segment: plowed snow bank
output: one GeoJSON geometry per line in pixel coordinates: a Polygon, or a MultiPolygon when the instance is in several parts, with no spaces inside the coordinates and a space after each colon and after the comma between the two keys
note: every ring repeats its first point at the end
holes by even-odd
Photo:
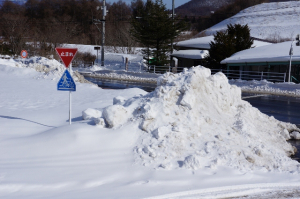
{"type": "Polygon", "coordinates": [[[202,67],[195,67],[178,74],[168,73],[158,78],[158,86],[155,91],[144,96],[138,96],[105,108],[102,115],[109,128],[121,128],[124,123],[134,123],[144,130],[134,151],[136,163],[157,168],[171,169],[181,167],[189,169],[214,168],[218,166],[227,166],[242,170],[262,169],[267,170],[299,171],[299,163],[287,157],[294,153],[294,149],[286,140],[289,133],[298,128],[294,125],[279,121],[262,113],[257,109],[252,107],[248,102],[241,100],[241,89],[235,86],[231,86],[223,72],[212,75],[209,69],[202,67]]]}

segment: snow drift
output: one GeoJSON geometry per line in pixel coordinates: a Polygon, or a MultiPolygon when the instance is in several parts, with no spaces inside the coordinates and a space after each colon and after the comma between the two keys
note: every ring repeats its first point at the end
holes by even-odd
{"type": "MultiPolygon", "coordinates": [[[[55,59],[50,59],[43,57],[34,56],[34,57],[23,59],[18,59],[14,60],[12,59],[5,61],[11,65],[9,66],[18,67],[31,68],[41,73],[35,78],[42,79],[51,78],[54,80],[61,77],[66,69],[66,67],[55,59]]],[[[72,75],[74,81],[84,83],[90,83],[89,81],[85,80],[83,76],[78,72],[73,70],[72,75]]]]}
{"type": "Polygon", "coordinates": [[[281,122],[262,113],[257,109],[252,107],[248,102],[241,100],[241,89],[235,86],[231,86],[223,72],[212,75],[209,69],[197,66],[178,74],[167,73],[159,77],[156,90],[143,96],[136,96],[127,100],[114,99],[115,104],[99,111],[108,128],[121,128],[128,123],[139,126],[142,132],[134,150],[136,163],[155,168],[173,169],[180,167],[190,169],[213,168],[220,166],[227,166],[241,170],[248,170],[259,169],[269,171],[275,170],[284,171],[300,171],[299,163],[287,157],[294,154],[294,149],[286,140],[289,136],[289,132],[299,129],[293,124],[281,122]]]}

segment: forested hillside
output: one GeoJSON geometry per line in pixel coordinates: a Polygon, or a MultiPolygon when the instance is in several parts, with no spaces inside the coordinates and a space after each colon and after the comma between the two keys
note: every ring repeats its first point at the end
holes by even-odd
{"type": "MultiPolygon", "coordinates": [[[[33,52],[41,55],[46,54],[59,44],[64,43],[71,43],[99,45],[101,42],[101,35],[102,27],[101,23],[94,21],[102,18],[102,9],[101,11],[102,2],[93,0],[29,0],[24,4],[20,4],[10,1],[3,1],[0,10],[0,53],[13,54],[19,54],[20,50],[26,45],[26,42],[32,42],[33,46],[39,45],[39,52],[33,52]]],[[[129,20],[131,13],[131,6],[134,6],[134,1],[130,6],[121,0],[119,2],[106,5],[109,11],[106,17],[106,44],[112,46],[123,46],[130,47],[137,45],[131,38],[129,32],[129,20]]],[[[130,48],[125,49],[130,51],[130,48]]],[[[36,51],[36,47],[34,50],[31,51],[36,51]]]]}

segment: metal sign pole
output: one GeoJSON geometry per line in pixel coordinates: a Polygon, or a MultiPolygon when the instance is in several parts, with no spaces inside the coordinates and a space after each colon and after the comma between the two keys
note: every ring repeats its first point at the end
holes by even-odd
{"type": "Polygon", "coordinates": [[[291,45],[290,52],[289,51],[290,58],[289,71],[288,81],[290,84],[290,82],[291,78],[290,80],[291,76],[291,65],[293,53],[293,45],[292,47],[294,40],[291,45]]]}
{"type": "Polygon", "coordinates": [[[106,8],[106,4],[105,0],[103,0],[103,4],[102,8],[103,10],[102,29],[102,39],[101,46],[102,44],[101,53],[101,66],[104,66],[104,52],[105,36],[105,21],[106,11],[107,13],[106,8]]]}
{"type": "MultiPolygon", "coordinates": [[[[72,122],[71,119],[71,98],[72,100],[71,96],[72,98],[71,93],[73,91],[69,91],[69,124],[70,126],[72,122]]],[[[70,69],[70,73],[72,76],[72,62],[70,65],[69,71],[70,69]]]]}

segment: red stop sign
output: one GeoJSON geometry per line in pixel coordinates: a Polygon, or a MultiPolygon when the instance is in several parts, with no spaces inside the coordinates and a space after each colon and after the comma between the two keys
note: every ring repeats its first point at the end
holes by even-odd
{"type": "Polygon", "coordinates": [[[69,68],[68,67],[74,58],[76,54],[78,49],[76,48],[56,48],[56,51],[63,62],[65,66],[65,67],[69,68]]]}

